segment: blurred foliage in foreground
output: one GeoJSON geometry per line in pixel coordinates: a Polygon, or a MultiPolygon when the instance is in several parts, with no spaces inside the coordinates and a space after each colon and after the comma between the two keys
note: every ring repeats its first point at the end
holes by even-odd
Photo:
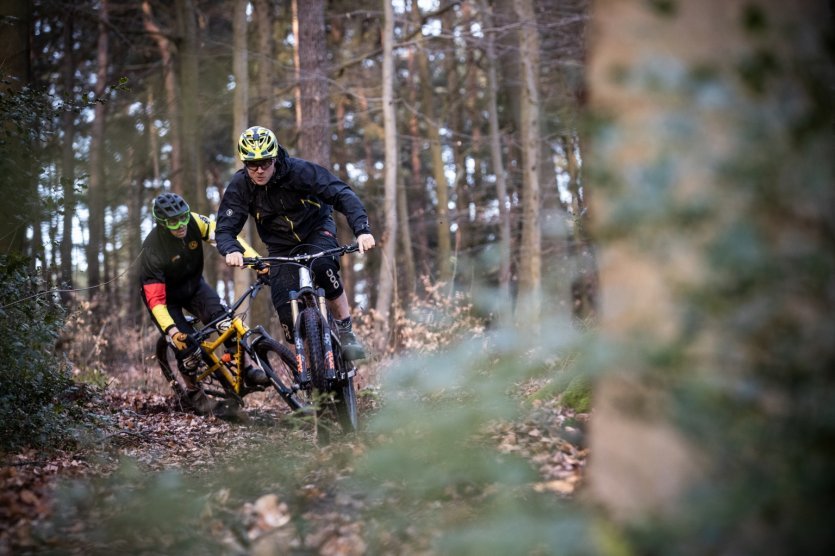
{"type": "Polygon", "coordinates": [[[619,397],[614,387],[605,401],[612,411],[605,420],[599,411],[592,417],[590,483],[601,487],[594,494],[613,515],[635,554],[830,554],[835,542],[829,493],[835,491],[835,341],[835,176],[833,36],[831,4],[727,1],[627,3],[605,0],[597,3],[591,104],[599,118],[588,163],[598,187],[594,194],[604,296],[600,341],[595,350],[584,352],[586,367],[621,373],[638,394],[619,397]],[[666,438],[682,438],[686,450],[649,452],[635,441],[650,426],[666,438]],[[654,505],[649,503],[671,476],[679,476],[682,488],[654,505]],[[628,420],[635,435],[617,434],[628,420]]]}

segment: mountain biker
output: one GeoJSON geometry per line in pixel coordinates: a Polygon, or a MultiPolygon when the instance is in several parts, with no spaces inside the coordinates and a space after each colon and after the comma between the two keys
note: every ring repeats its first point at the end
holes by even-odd
{"type": "MultiPolygon", "coordinates": [[[[375,240],[370,230],[367,213],[359,198],[349,186],[322,166],[302,159],[290,157],[271,130],[260,126],[254,126],[245,130],[240,136],[236,149],[245,166],[233,175],[222,197],[218,211],[216,235],[218,251],[225,256],[227,266],[242,267],[245,248],[236,238],[250,215],[254,217],[258,234],[266,245],[270,256],[288,256],[302,252],[313,252],[338,247],[333,208],[344,214],[356,238],[360,254],[375,247],[375,240]]],[[[338,257],[326,257],[313,267],[317,282],[324,287],[328,306],[336,320],[345,359],[353,360],[365,358],[365,351],[353,332],[350,308],[339,274],[340,267],[338,257]]],[[[288,341],[292,343],[293,325],[289,303],[289,291],[297,288],[297,274],[295,268],[285,265],[270,269],[272,300],[288,341]]]]}
{"type": "MultiPolygon", "coordinates": [[[[187,310],[204,323],[208,322],[223,313],[225,309],[218,294],[203,278],[204,259],[201,241],[210,242],[214,240],[215,223],[205,216],[190,212],[189,206],[179,194],[163,193],[153,200],[152,213],[156,226],[144,239],[139,272],[142,298],[151,315],[154,324],[162,334],[167,336],[174,349],[180,371],[188,387],[186,392],[187,400],[198,413],[205,414],[212,412],[216,408],[194,380],[200,359],[198,345],[189,335],[195,332],[182,311],[187,310]]],[[[262,368],[248,366],[244,380],[257,384],[267,383],[268,379],[262,368]]],[[[251,256],[259,255],[248,244],[238,239],[244,250],[251,256]]]]}

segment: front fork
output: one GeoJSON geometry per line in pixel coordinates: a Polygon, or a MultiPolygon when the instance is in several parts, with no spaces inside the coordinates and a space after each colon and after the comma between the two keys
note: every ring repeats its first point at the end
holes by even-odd
{"type": "MultiPolygon", "coordinates": [[[[299,318],[300,312],[300,298],[303,293],[290,291],[291,319],[295,323],[294,330],[294,344],[296,352],[296,362],[301,384],[307,384],[310,380],[309,366],[304,351],[304,343],[301,335],[299,318]]],[[[330,381],[336,378],[336,373],[331,336],[324,290],[320,288],[315,292],[318,308],[321,315],[322,329],[322,335],[321,340],[324,348],[325,368],[326,379],[330,381]]],[[[308,289],[309,294],[314,293],[308,289]]]]}

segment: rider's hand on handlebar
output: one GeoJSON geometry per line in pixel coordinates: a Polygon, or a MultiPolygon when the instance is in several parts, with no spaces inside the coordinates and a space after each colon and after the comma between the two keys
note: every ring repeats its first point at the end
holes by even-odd
{"type": "Polygon", "coordinates": [[[183,351],[187,348],[188,336],[185,332],[181,332],[175,327],[169,330],[169,335],[175,348],[179,351],[183,351]]]}
{"type": "Polygon", "coordinates": [[[236,267],[243,267],[243,254],[240,252],[231,252],[225,255],[225,261],[227,266],[236,267]]]}
{"type": "Polygon", "coordinates": [[[376,243],[374,237],[370,234],[362,234],[357,237],[357,243],[359,250],[360,254],[375,247],[376,243]]]}

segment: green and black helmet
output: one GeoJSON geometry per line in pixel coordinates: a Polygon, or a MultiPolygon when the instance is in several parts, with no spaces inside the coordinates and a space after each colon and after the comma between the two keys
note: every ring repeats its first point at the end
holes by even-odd
{"type": "Polygon", "coordinates": [[[153,204],[152,212],[154,220],[160,225],[164,225],[170,229],[177,229],[188,223],[190,216],[190,207],[180,195],[173,193],[163,193],[156,197],[153,204]]]}

